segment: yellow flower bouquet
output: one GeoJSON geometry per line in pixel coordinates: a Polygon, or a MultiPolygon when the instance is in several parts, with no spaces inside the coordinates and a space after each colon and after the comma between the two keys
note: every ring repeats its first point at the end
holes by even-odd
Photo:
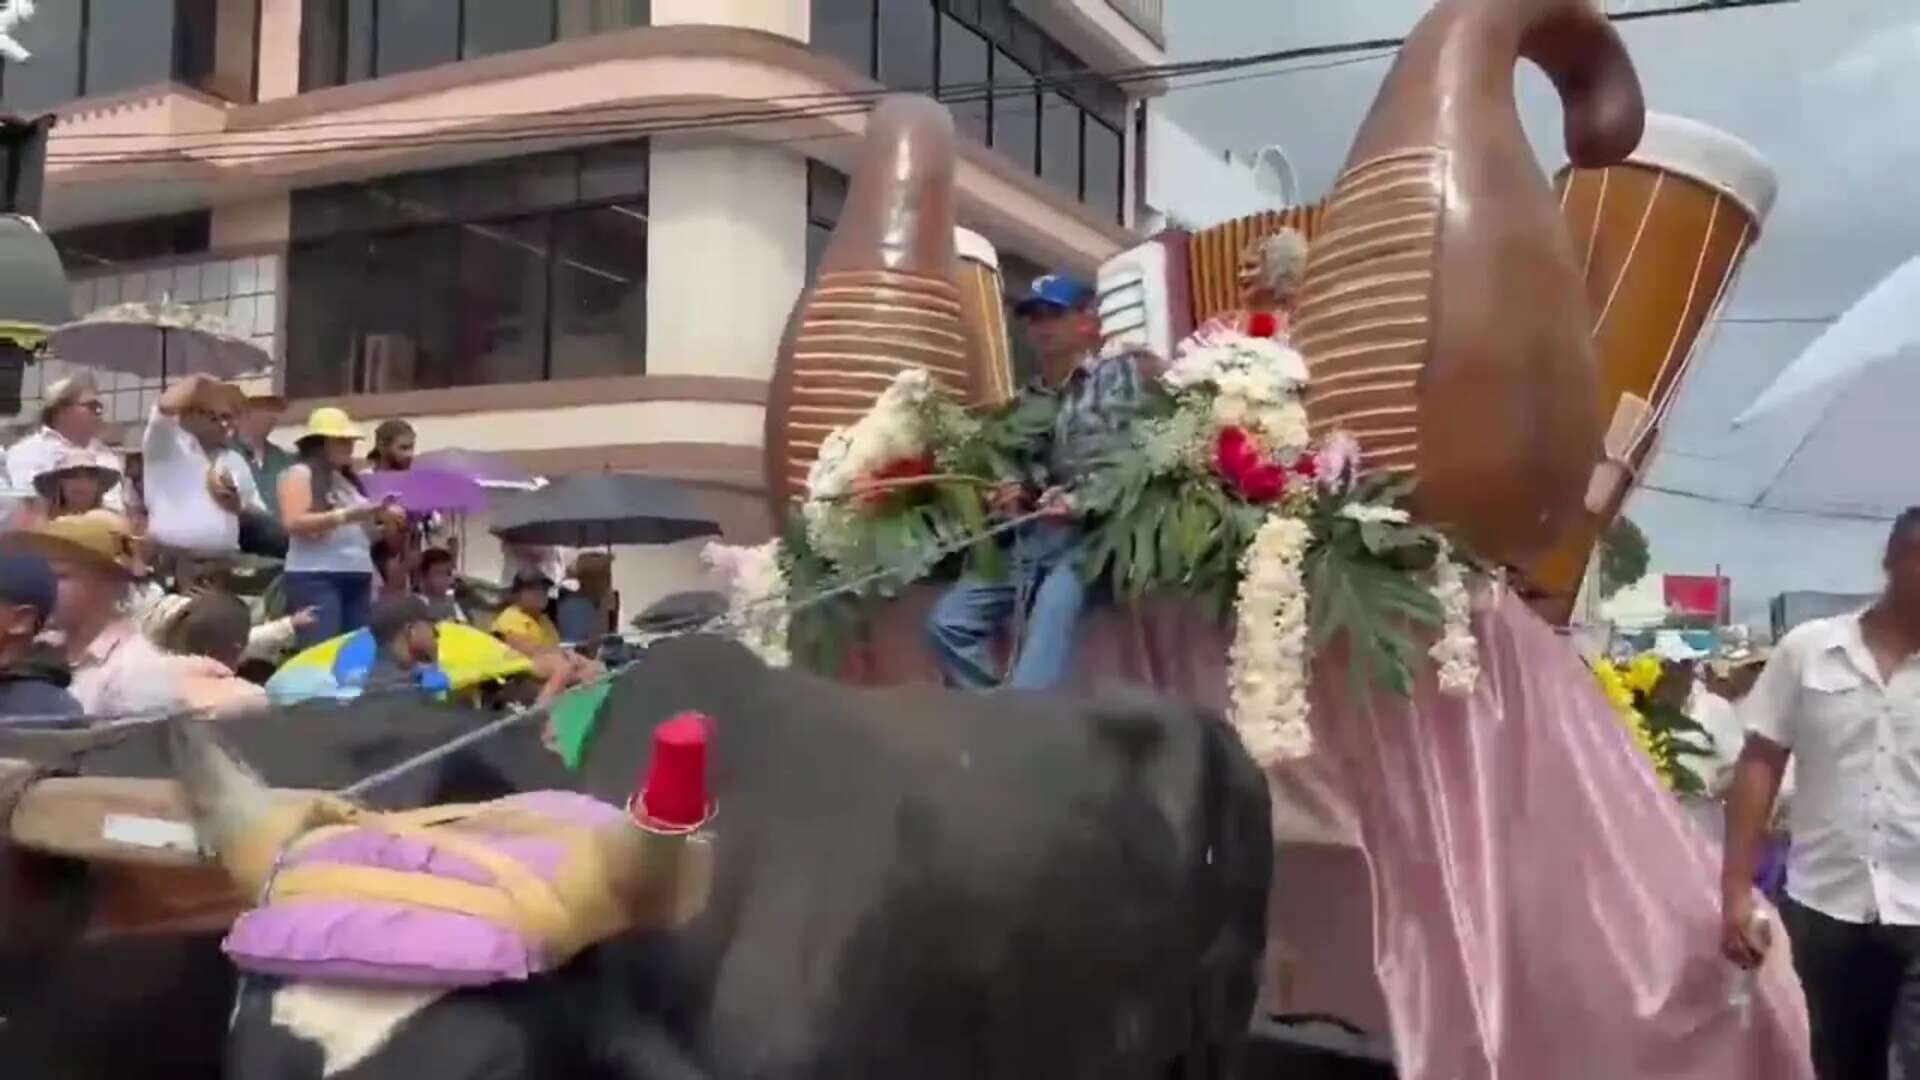
{"type": "Polygon", "coordinates": [[[1623,665],[1602,657],[1592,665],[1597,684],[1652,765],[1665,788],[1682,795],[1704,794],[1705,783],[1682,759],[1711,756],[1711,739],[1706,730],[1681,710],[1656,700],[1655,693],[1665,675],[1665,668],[1659,656],[1645,652],[1623,665]]]}

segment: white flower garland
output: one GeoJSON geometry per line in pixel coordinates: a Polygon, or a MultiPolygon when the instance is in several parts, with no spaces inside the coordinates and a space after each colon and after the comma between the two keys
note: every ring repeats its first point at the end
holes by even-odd
{"type": "Polygon", "coordinates": [[[1279,341],[1226,331],[1203,339],[1185,341],[1177,359],[1162,376],[1162,381],[1180,396],[1212,387],[1209,411],[1216,427],[1240,427],[1254,435],[1267,455],[1289,457],[1307,448],[1310,441],[1307,416],[1300,398],[1309,376],[1302,354],[1279,341]]]}
{"type": "Polygon", "coordinates": [[[1277,513],[1266,518],[1241,558],[1242,581],[1237,596],[1237,622],[1229,666],[1230,718],[1249,754],[1263,767],[1310,754],[1314,742],[1308,723],[1308,599],[1303,576],[1303,560],[1312,535],[1305,521],[1277,513]]]}
{"type": "Polygon", "coordinates": [[[743,643],[770,666],[785,667],[790,664],[789,638],[789,586],[781,560],[781,546],[777,539],[752,548],[710,543],[703,549],[702,560],[726,581],[728,600],[727,622],[735,629],[743,643]]]}
{"type": "Polygon", "coordinates": [[[1452,559],[1450,547],[1442,540],[1434,566],[1435,581],[1431,591],[1440,604],[1443,614],[1441,635],[1429,651],[1429,655],[1436,663],[1439,689],[1444,693],[1462,697],[1473,694],[1480,676],[1478,645],[1471,626],[1471,599],[1462,567],[1452,559]]]}
{"type": "Polygon", "coordinates": [[[928,445],[927,404],[937,391],[931,376],[924,368],[910,367],[899,372],[866,413],[852,425],[836,429],[826,438],[808,474],[807,499],[802,508],[810,542],[822,554],[838,563],[853,554],[857,510],[848,499],[858,482],[890,464],[925,453],[928,445]]]}

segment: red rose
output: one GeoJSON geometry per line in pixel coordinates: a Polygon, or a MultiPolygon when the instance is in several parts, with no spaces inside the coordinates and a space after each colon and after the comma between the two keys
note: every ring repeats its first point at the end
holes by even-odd
{"type": "Polygon", "coordinates": [[[1286,491],[1286,470],[1280,466],[1264,461],[1250,436],[1242,428],[1230,426],[1221,429],[1216,440],[1215,466],[1230,487],[1250,502],[1262,503],[1277,500],[1286,491]]]}
{"type": "Polygon", "coordinates": [[[1305,480],[1312,481],[1318,479],[1318,463],[1315,455],[1308,453],[1303,453],[1296,460],[1293,467],[1294,472],[1305,480]]]}
{"type": "Polygon", "coordinates": [[[1246,332],[1248,336],[1259,338],[1275,338],[1279,331],[1279,322],[1276,316],[1269,312],[1256,312],[1248,315],[1246,332]]]}
{"type": "Polygon", "coordinates": [[[934,463],[928,454],[894,460],[875,470],[864,482],[869,485],[880,485],[874,490],[870,490],[859,496],[859,501],[868,504],[879,503],[908,485],[895,486],[890,482],[931,475],[934,470],[934,463]]]}

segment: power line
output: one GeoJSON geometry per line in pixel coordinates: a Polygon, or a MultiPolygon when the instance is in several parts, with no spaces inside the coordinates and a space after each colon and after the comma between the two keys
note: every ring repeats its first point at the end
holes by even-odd
{"type": "MultiPolygon", "coordinates": [[[[423,133],[416,138],[382,139],[377,148],[415,149],[439,146],[704,130],[783,121],[824,119],[866,110],[884,94],[924,92],[950,103],[980,102],[1009,91],[1006,82],[989,80],[946,87],[899,87],[737,100],[733,111],[691,115],[672,123],[629,125],[604,120],[493,132],[423,133]]],[[[508,118],[495,114],[400,119],[312,121],[290,132],[268,133],[296,137],[247,139],[244,133],[219,128],[195,133],[218,141],[126,152],[79,148],[48,153],[49,162],[170,162],[184,160],[197,148],[211,152],[189,156],[195,162],[242,159],[278,149],[277,157],[354,149],[347,139],[364,140],[395,124],[442,123],[485,123],[508,118]],[[335,136],[336,141],[319,146],[296,134],[338,128],[357,128],[358,136],[335,136]]],[[[1068,89],[1082,83],[1127,85],[1342,54],[1375,53],[1349,62],[1367,62],[1403,45],[1405,38],[1394,37],[1285,49],[1234,57],[1138,67],[1111,72],[1084,71],[1038,76],[1014,86],[1016,92],[1068,89]]],[[[1675,8],[1609,15],[1618,21],[1798,2],[1794,0],[1710,0],[1675,8]]],[[[608,104],[514,115],[514,119],[575,117],[675,108],[677,103],[608,104]]],[[[157,136],[121,132],[72,135],[71,140],[153,139],[157,136]]],[[[1301,66],[1268,74],[1341,65],[1301,66]]],[[[1197,84],[1202,86],[1242,80],[1229,79],[1197,84]]]]}
{"type": "Polygon", "coordinates": [[[1700,492],[1642,482],[1638,490],[1743,510],[1787,516],[1806,517],[1827,520],[1846,520],[1882,523],[1895,521],[1895,515],[1866,511],[1820,510],[1766,505],[1750,500],[1737,499],[1700,492]]]}

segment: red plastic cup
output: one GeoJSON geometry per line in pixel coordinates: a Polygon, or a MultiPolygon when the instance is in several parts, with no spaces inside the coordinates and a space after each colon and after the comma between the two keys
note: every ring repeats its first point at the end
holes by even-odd
{"type": "Polygon", "coordinates": [[[643,827],[672,830],[694,829],[706,820],[710,812],[706,763],[711,720],[702,713],[688,711],[672,717],[655,729],[651,756],[643,770],[635,818],[643,827]]]}

